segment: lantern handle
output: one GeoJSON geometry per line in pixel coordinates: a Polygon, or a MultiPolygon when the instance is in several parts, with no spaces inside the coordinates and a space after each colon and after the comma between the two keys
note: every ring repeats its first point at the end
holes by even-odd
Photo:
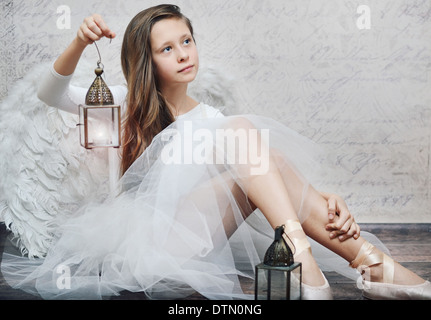
{"type": "MultiPolygon", "coordinates": [[[[104,69],[104,65],[102,64],[102,60],[99,48],[98,47],[96,42],[95,40],[94,44],[96,48],[99,58],[99,59],[97,63],[98,67],[104,69]]],[[[112,42],[112,36],[110,36],[110,45],[112,42]]]]}
{"type": "Polygon", "coordinates": [[[103,69],[104,67],[101,61],[102,60],[100,52],[98,47],[96,43],[97,42],[94,42],[99,58],[98,62],[97,60],[97,65],[98,67],[103,69]]]}

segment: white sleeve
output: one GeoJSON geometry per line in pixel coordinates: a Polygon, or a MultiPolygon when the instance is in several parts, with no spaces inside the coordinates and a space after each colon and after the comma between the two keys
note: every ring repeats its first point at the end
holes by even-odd
{"type": "MultiPolygon", "coordinates": [[[[78,106],[85,103],[85,100],[88,89],[71,85],[70,84],[73,74],[69,76],[64,76],[57,73],[52,64],[49,71],[42,79],[41,83],[38,89],[38,98],[49,106],[55,107],[67,112],[78,114],[78,106]]],[[[115,104],[119,105],[124,109],[124,104],[127,93],[127,88],[123,86],[112,86],[114,87],[109,87],[114,97],[115,104]]]]}

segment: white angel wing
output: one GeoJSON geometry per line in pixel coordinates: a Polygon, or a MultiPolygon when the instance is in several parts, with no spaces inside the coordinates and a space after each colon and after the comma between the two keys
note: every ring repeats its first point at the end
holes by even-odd
{"type": "Polygon", "coordinates": [[[37,98],[38,81],[49,66],[43,63],[32,70],[23,79],[19,80],[6,98],[0,105],[0,173],[1,177],[0,190],[0,214],[6,225],[13,233],[23,254],[28,254],[29,257],[39,257],[45,255],[52,239],[52,232],[61,217],[70,214],[78,207],[91,199],[100,198],[109,192],[109,182],[108,159],[106,150],[88,151],[80,146],[77,127],[78,119],[75,115],[69,114],[47,106],[37,98]]]}

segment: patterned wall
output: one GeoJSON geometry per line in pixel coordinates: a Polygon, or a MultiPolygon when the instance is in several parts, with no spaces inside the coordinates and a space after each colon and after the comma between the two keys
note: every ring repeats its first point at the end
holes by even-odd
{"type": "MultiPolygon", "coordinates": [[[[430,84],[431,58],[431,0],[330,0],[184,0],[170,2],[180,5],[184,13],[191,18],[195,28],[202,64],[214,67],[234,84],[231,89],[237,103],[225,113],[253,113],[275,118],[322,145],[326,154],[322,161],[322,169],[327,177],[315,187],[343,195],[360,222],[431,222],[430,176],[431,90],[430,84]]],[[[93,13],[100,13],[119,36],[111,43],[101,40],[100,45],[109,83],[122,82],[119,61],[122,34],[130,19],[139,11],[160,1],[116,0],[93,1],[73,0],[0,0],[0,99],[5,97],[13,84],[37,64],[54,60],[74,37],[83,18],[93,13]]],[[[85,53],[86,59],[97,60],[95,48],[88,48],[85,53]]],[[[90,69],[89,82],[93,79],[90,69]]]]}

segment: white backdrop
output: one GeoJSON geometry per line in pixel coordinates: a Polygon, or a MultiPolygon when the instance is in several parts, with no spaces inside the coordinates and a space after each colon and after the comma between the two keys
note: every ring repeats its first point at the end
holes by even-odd
{"type": "MultiPolygon", "coordinates": [[[[328,153],[321,163],[337,167],[337,173],[328,178],[324,186],[315,186],[344,196],[359,222],[431,222],[430,176],[431,90],[429,78],[431,74],[431,0],[271,0],[173,0],[193,22],[202,64],[216,66],[223,75],[233,80],[232,88],[237,104],[226,113],[254,113],[275,118],[322,145],[328,153]]],[[[93,13],[100,13],[118,36],[110,45],[108,40],[99,42],[109,85],[122,82],[119,59],[122,35],[130,19],[141,10],[162,2],[143,0],[106,0],[102,1],[76,0],[0,0],[0,100],[5,97],[13,84],[39,63],[53,61],[72,40],[83,18],[93,13]]],[[[85,51],[85,58],[96,61],[97,57],[93,46],[85,51]]],[[[89,86],[94,74],[89,69],[89,86]]]]}

